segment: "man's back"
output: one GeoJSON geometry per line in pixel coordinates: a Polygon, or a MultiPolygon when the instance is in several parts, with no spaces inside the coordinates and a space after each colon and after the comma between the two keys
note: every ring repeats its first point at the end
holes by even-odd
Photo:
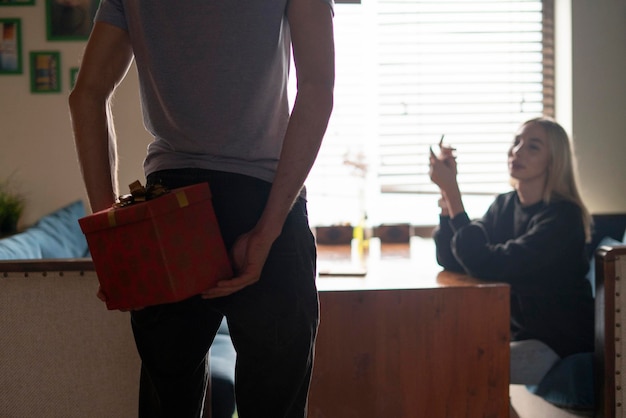
{"type": "Polygon", "coordinates": [[[286,86],[289,71],[290,35],[285,13],[286,1],[252,0],[239,5],[230,2],[198,1],[193,6],[163,5],[162,1],[155,0],[148,2],[116,0],[103,1],[96,19],[128,30],[139,74],[145,126],[155,137],[155,142],[150,145],[145,165],[146,174],[163,169],[193,167],[240,173],[272,181],[289,116],[286,86]]]}

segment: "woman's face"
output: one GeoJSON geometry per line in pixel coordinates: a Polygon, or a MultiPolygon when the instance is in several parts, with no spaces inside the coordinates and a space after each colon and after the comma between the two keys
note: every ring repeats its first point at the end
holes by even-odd
{"type": "Polygon", "coordinates": [[[546,133],[542,126],[536,123],[530,123],[522,127],[516,136],[513,144],[509,151],[508,163],[510,176],[515,179],[520,183],[531,183],[535,182],[539,185],[543,186],[547,175],[550,158],[550,152],[546,133]]]}

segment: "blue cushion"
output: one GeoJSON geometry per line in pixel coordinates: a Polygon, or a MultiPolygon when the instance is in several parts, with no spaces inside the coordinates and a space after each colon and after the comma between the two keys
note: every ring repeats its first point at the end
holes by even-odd
{"type": "Polygon", "coordinates": [[[235,378],[235,373],[236,353],[230,337],[228,327],[224,318],[210,350],[210,361],[212,408],[212,417],[217,418],[231,418],[236,408],[234,388],[235,378]]]}
{"type": "Polygon", "coordinates": [[[32,228],[45,232],[46,239],[41,242],[42,258],[73,258],[84,257],[88,252],[88,248],[86,239],[79,226],[78,219],[86,215],[83,203],[79,200],[41,218],[32,228]]]}
{"type": "Polygon", "coordinates": [[[228,324],[226,319],[224,317],[223,319],[218,330],[218,334],[226,335],[229,336],[230,334],[228,324]]]}
{"type": "Polygon", "coordinates": [[[626,238],[626,213],[619,213],[617,214],[597,214],[593,215],[593,221],[591,242],[588,243],[586,247],[587,256],[592,257],[601,240],[608,237],[625,242],[624,238],[626,238]]]}
{"type": "Polygon", "coordinates": [[[591,283],[592,291],[593,296],[595,297],[595,250],[602,246],[608,246],[623,245],[623,243],[617,240],[607,236],[601,239],[589,260],[590,266],[589,270],[586,276],[587,280],[591,283]]]}
{"type": "Polygon", "coordinates": [[[39,232],[32,233],[28,232],[25,232],[0,240],[0,260],[40,259],[42,256],[41,249],[38,242],[45,237],[39,232]]]}
{"type": "Polygon", "coordinates": [[[229,335],[217,334],[210,350],[210,365],[212,378],[218,377],[227,380],[234,386],[236,354],[229,335]]]}
{"type": "Polygon", "coordinates": [[[52,258],[77,258],[89,256],[87,243],[78,223],[79,218],[85,216],[84,204],[79,200],[45,216],[25,231],[7,238],[0,240],[0,259],[5,260],[52,258]]]}
{"type": "Polygon", "coordinates": [[[211,369],[211,376],[219,375],[222,378],[231,381],[234,386],[234,373],[236,357],[236,353],[232,343],[226,319],[224,318],[221,324],[210,351],[211,369]]]}
{"type": "Polygon", "coordinates": [[[583,411],[594,410],[594,390],[593,353],[579,353],[566,357],[555,364],[538,385],[527,386],[529,391],[541,397],[547,401],[559,407],[574,410],[583,411]]]}

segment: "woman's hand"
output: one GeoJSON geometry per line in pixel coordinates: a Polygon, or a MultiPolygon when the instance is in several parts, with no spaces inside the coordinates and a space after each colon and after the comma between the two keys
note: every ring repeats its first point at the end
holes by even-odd
{"type": "Polygon", "coordinates": [[[455,149],[449,146],[444,146],[440,141],[439,148],[440,152],[437,156],[430,147],[429,166],[429,172],[430,178],[440,189],[442,196],[439,202],[441,210],[441,215],[453,217],[464,211],[464,207],[460,191],[457,180],[457,167],[456,158],[454,154],[455,149]]]}
{"type": "Polygon", "coordinates": [[[439,206],[441,210],[440,215],[446,217],[444,216],[449,216],[449,211],[448,207],[447,202],[443,196],[438,200],[438,206],[439,206]]]}
{"type": "Polygon", "coordinates": [[[458,188],[457,179],[457,169],[456,158],[454,154],[455,149],[448,146],[444,146],[440,144],[439,146],[440,150],[439,155],[436,155],[430,147],[429,166],[429,172],[430,178],[441,190],[444,194],[458,188]]]}

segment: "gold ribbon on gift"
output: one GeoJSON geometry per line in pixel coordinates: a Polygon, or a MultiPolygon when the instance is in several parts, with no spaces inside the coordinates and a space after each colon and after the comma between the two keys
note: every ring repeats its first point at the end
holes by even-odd
{"type": "Polygon", "coordinates": [[[107,213],[109,226],[111,227],[115,227],[116,225],[115,212],[111,210],[110,209],[107,213]]]}
{"type": "Polygon", "coordinates": [[[186,194],[184,191],[180,191],[176,193],[176,197],[180,207],[185,207],[189,205],[189,202],[186,194]]]}
{"type": "MultiPolygon", "coordinates": [[[[132,205],[133,204],[143,202],[159,197],[169,192],[169,190],[160,184],[153,185],[146,188],[138,180],[129,185],[130,190],[130,194],[119,196],[112,208],[120,208],[132,205]]],[[[179,191],[174,194],[180,207],[182,208],[189,205],[189,201],[185,191],[179,191]]],[[[110,227],[115,227],[117,223],[114,210],[110,210],[107,215],[108,217],[108,222],[110,227]]]]}

